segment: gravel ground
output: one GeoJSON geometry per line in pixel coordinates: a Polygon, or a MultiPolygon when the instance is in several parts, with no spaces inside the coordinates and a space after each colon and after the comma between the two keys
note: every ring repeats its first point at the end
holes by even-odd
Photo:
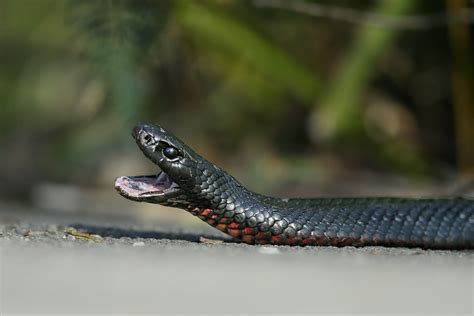
{"type": "Polygon", "coordinates": [[[202,225],[186,231],[172,225],[161,226],[154,223],[121,218],[117,219],[14,211],[0,213],[0,314],[5,315],[12,313],[34,314],[39,313],[81,314],[122,313],[130,314],[147,313],[255,314],[262,313],[326,313],[459,314],[472,315],[473,309],[474,251],[429,251],[418,249],[371,247],[361,248],[254,246],[234,243],[215,230],[202,225]]]}

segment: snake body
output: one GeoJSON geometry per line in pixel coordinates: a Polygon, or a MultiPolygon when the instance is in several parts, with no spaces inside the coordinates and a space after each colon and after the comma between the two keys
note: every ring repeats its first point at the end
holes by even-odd
{"type": "Polygon", "coordinates": [[[117,178],[115,186],[121,195],[132,200],[153,203],[185,209],[209,224],[238,240],[251,244],[341,246],[398,246],[440,249],[474,249],[474,200],[459,198],[428,199],[388,198],[342,198],[288,199],[265,196],[248,190],[233,177],[196,153],[179,139],[158,125],[148,124],[140,124],[135,127],[132,134],[143,153],[163,170],[158,175],[130,177],[126,176],[117,178]]]}

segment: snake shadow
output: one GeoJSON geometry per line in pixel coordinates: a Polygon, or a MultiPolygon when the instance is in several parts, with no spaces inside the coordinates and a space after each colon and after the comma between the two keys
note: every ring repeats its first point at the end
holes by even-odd
{"type": "Polygon", "coordinates": [[[212,240],[221,240],[227,243],[234,243],[235,241],[225,236],[219,236],[208,234],[203,234],[165,232],[150,230],[141,230],[128,228],[124,228],[102,225],[76,223],[69,226],[79,231],[85,232],[102,236],[102,237],[121,238],[132,238],[155,239],[159,239],[176,240],[200,243],[202,242],[201,238],[204,238],[212,240]]]}

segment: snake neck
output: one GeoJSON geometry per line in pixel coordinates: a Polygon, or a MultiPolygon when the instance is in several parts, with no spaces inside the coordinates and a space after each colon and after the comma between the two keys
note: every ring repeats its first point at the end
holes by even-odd
{"type": "Polygon", "coordinates": [[[185,207],[189,210],[197,208],[200,209],[210,208],[216,210],[231,211],[242,205],[241,201],[252,201],[256,204],[255,194],[247,189],[233,177],[218,167],[206,161],[203,161],[197,165],[195,178],[192,188],[188,189],[189,198],[194,202],[185,207]]]}
{"type": "Polygon", "coordinates": [[[235,178],[213,165],[205,167],[201,177],[196,177],[200,179],[201,184],[196,186],[193,191],[195,195],[193,199],[195,203],[189,204],[186,210],[217,229],[237,239],[248,243],[265,242],[270,242],[273,235],[283,232],[283,229],[288,226],[288,222],[285,220],[280,207],[272,201],[278,199],[267,197],[253,192],[241,185],[235,178]],[[214,168],[213,172],[209,172],[210,168],[214,168]]]}

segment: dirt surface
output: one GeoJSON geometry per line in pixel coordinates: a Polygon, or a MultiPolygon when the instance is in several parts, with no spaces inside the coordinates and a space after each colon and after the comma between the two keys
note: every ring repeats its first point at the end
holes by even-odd
{"type": "Polygon", "coordinates": [[[185,231],[179,224],[163,226],[159,223],[122,218],[101,217],[24,212],[14,209],[0,213],[0,299],[2,315],[17,313],[29,314],[116,313],[198,313],[239,314],[278,313],[336,313],[459,314],[471,315],[473,311],[474,251],[429,251],[418,249],[371,247],[361,248],[262,246],[251,246],[233,242],[208,226],[193,226],[185,231]]]}

